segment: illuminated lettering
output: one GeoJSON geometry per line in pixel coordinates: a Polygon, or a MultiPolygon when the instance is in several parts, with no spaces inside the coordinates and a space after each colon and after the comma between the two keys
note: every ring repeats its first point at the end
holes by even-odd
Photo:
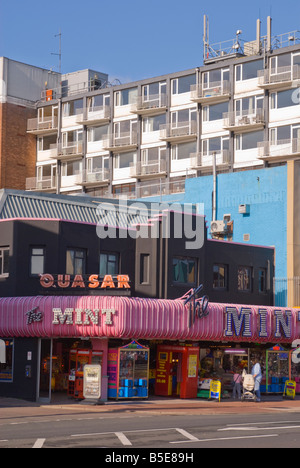
{"type": "Polygon", "coordinates": [[[115,310],[113,309],[102,309],[102,315],[105,315],[106,317],[105,321],[105,325],[111,325],[113,324],[112,319],[112,315],[115,315],[115,310]]]}
{"type": "Polygon", "coordinates": [[[111,275],[106,275],[105,274],[104,279],[101,285],[101,288],[115,288],[115,284],[114,283],[111,275]]]}
{"type": "Polygon", "coordinates": [[[280,330],[282,329],[285,338],[291,338],[292,334],[292,312],[288,310],[284,312],[286,313],[285,314],[287,321],[285,320],[283,311],[277,310],[276,309],[274,313],[276,320],[275,335],[275,338],[281,338],[281,332],[280,330]]]}
{"type": "Polygon", "coordinates": [[[229,337],[236,336],[248,337],[252,337],[251,328],[251,316],[252,314],[251,309],[246,308],[242,308],[239,315],[237,308],[233,307],[226,307],[226,325],[225,336],[229,337]],[[241,331],[243,327],[243,332],[241,331]]]}
{"type": "Polygon", "coordinates": [[[71,308],[66,308],[64,312],[59,308],[54,308],[53,311],[53,322],[51,323],[59,325],[60,324],[62,325],[66,323],[68,325],[72,325],[73,323],[73,309],[71,308]]]}
{"type": "Polygon", "coordinates": [[[259,309],[258,313],[259,315],[259,337],[263,338],[264,337],[268,337],[267,326],[268,311],[265,309],[259,309]]]}
{"type": "MultiPolygon", "coordinates": [[[[53,319],[52,324],[55,325],[99,325],[100,317],[100,309],[95,309],[67,308],[63,311],[59,308],[52,308],[53,315],[53,319]]],[[[101,315],[105,315],[104,325],[113,325],[112,316],[116,313],[115,309],[101,309],[101,315]]]]}

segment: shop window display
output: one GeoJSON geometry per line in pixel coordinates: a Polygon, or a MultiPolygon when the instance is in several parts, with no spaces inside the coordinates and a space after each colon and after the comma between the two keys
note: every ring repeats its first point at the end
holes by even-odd
{"type": "Polygon", "coordinates": [[[138,342],[134,341],[123,347],[116,349],[110,349],[108,356],[108,373],[109,377],[108,384],[108,397],[117,399],[122,398],[148,398],[149,367],[149,348],[142,346],[138,342]]]}
{"type": "Polygon", "coordinates": [[[290,371],[289,370],[289,361],[290,363],[289,354],[291,354],[280,345],[276,345],[266,351],[267,358],[266,381],[266,391],[270,393],[283,393],[284,389],[285,383],[289,378],[290,371]]]}
{"type": "Polygon", "coordinates": [[[3,345],[3,349],[5,346],[5,362],[0,362],[0,382],[12,382],[13,380],[13,339],[3,339],[1,341],[3,345]]]}
{"type": "Polygon", "coordinates": [[[233,378],[234,374],[242,374],[244,370],[248,373],[251,373],[252,366],[251,362],[256,357],[258,357],[260,362],[263,374],[263,384],[266,381],[265,374],[266,365],[265,360],[265,351],[255,349],[243,348],[234,348],[200,349],[200,367],[198,391],[198,397],[209,398],[209,386],[212,379],[220,380],[222,385],[222,393],[223,397],[230,397],[233,389],[233,378]]]}

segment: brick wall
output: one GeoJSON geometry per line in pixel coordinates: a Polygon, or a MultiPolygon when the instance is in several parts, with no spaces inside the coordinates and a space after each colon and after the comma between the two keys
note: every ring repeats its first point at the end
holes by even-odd
{"type": "Polygon", "coordinates": [[[35,136],[27,134],[27,119],[36,117],[36,112],[34,109],[9,103],[0,104],[0,188],[8,188],[24,190],[25,188],[26,177],[35,177],[36,149],[36,140],[35,136]]]}

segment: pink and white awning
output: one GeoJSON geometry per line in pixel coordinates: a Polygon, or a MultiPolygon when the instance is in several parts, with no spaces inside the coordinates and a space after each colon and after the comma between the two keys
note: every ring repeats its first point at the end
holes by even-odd
{"type": "Polygon", "coordinates": [[[229,342],[275,342],[290,343],[300,337],[299,310],[260,306],[254,306],[214,303],[208,305],[208,315],[202,318],[196,317],[194,322],[190,327],[190,310],[189,305],[184,305],[182,300],[166,300],[120,297],[119,296],[38,296],[26,297],[0,298],[0,337],[98,337],[136,339],[154,339],[229,342]]]}

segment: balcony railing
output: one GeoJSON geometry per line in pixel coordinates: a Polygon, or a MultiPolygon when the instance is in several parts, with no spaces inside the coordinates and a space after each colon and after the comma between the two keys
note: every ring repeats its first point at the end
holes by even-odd
{"type": "Polygon", "coordinates": [[[157,160],[155,161],[149,161],[147,164],[143,162],[139,162],[136,164],[131,166],[130,171],[131,178],[132,177],[143,178],[143,177],[147,178],[148,177],[160,175],[165,175],[166,173],[166,161],[164,160],[157,160]]]}
{"type": "Polygon", "coordinates": [[[202,85],[195,85],[191,87],[192,92],[191,96],[191,100],[202,103],[207,102],[220,102],[228,100],[230,96],[230,85],[229,81],[225,80],[211,83],[209,87],[205,87],[202,85]]]}
{"type": "Polygon", "coordinates": [[[259,77],[258,83],[260,87],[265,88],[274,88],[284,86],[290,86],[294,80],[300,79],[300,68],[299,64],[294,66],[283,67],[279,67],[276,69],[272,69],[260,70],[258,73],[258,79],[259,77]]]}
{"type": "Polygon", "coordinates": [[[268,142],[264,142],[258,143],[258,156],[260,159],[281,160],[291,159],[294,157],[300,157],[300,139],[288,139],[286,140],[279,140],[275,143],[268,142]]]}
{"type": "Polygon", "coordinates": [[[230,154],[229,150],[221,150],[223,151],[204,153],[192,153],[191,156],[191,166],[195,169],[206,169],[204,168],[212,169],[213,165],[214,153],[216,153],[216,165],[219,166],[223,165],[224,166],[228,165],[230,162],[230,154]]]}
{"type": "Polygon", "coordinates": [[[144,96],[139,96],[136,103],[132,105],[131,112],[143,115],[150,114],[155,114],[160,113],[166,109],[167,103],[167,98],[166,94],[159,94],[155,95],[150,95],[146,101],[144,96]]]}
{"type": "Polygon", "coordinates": [[[39,134],[54,133],[57,131],[58,127],[58,119],[59,118],[55,117],[50,116],[52,117],[46,117],[42,120],[41,120],[37,118],[28,119],[27,124],[27,132],[30,133],[38,135],[39,134]]]}
{"type": "Polygon", "coordinates": [[[115,150],[122,151],[128,151],[132,149],[136,149],[137,145],[137,134],[133,132],[125,132],[123,133],[116,133],[111,135],[108,139],[103,141],[103,145],[104,149],[111,151],[117,151],[115,150]]]}
{"type": "Polygon", "coordinates": [[[78,114],[79,114],[77,118],[77,123],[86,125],[90,124],[101,123],[107,123],[110,121],[111,115],[111,110],[109,106],[97,106],[99,107],[95,107],[81,110],[78,114]]]}
{"type": "Polygon", "coordinates": [[[223,114],[223,128],[233,131],[239,131],[263,128],[265,123],[264,113],[263,109],[257,109],[256,111],[250,110],[245,110],[236,112],[232,112],[223,114]]]}
{"type": "Polygon", "coordinates": [[[92,186],[96,186],[107,185],[109,182],[110,177],[109,170],[107,169],[97,169],[92,172],[85,170],[77,174],[77,185],[92,186]]]}
{"type": "Polygon", "coordinates": [[[44,176],[46,177],[38,178],[34,177],[26,179],[26,190],[29,191],[51,191],[56,189],[56,177],[52,177],[44,176]]]}
{"type": "Polygon", "coordinates": [[[68,142],[68,144],[67,145],[59,144],[58,147],[57,155],[53,157],[56,159],[71,159],[78,158],[82,157],[83,153],[83,147],[82,142],[68,142]]]}
{"type": "Polygon", "coordinates": [[[160,139],[166,141],[187,141],[196,138],[197,132],[197,121],[188,121],[186,122],[178,122],[176,125],[172,124],[168,124],[160,126],[160,139]]]}

